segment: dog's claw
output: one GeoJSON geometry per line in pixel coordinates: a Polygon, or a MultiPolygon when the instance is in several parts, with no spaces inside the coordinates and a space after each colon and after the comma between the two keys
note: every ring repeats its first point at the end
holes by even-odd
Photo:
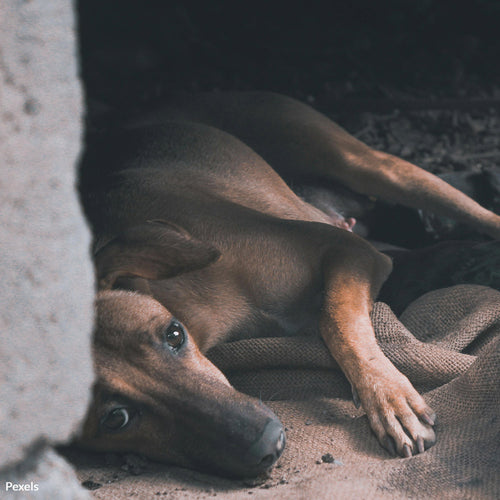
{"type": "Polygon", "coordinates": [[[351,384],[353,402],[356,408],[360,408],[361,404],[361,402],[357,391],[353,385],[351,384]]]}
{"type": "Polygon", "coordinates": [[[425,412],[421,417],[424,422],[431,426],[434,426],[436,422],[436,417],[437,419],[436,413],[426,414],[425,412]]]}
{"type": "Polygon", "coordinates": [[[416,441],[418,453],[423,453],[425,450],[424,438],[421,436],[419,436],[416,441]]]}
{"type": "Polygon", "coordinates": [[[412,452],[410,447],[408,446],[410,445],[405,444],[403,447],[403,454],[405,458],[408,458],[412,456],[412,452]]]}

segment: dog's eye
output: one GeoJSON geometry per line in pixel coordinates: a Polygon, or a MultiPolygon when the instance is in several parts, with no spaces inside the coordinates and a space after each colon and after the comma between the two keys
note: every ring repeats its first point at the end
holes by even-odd
{"type": "Polygon", "coordinates": [[[165,331],[165,336],[164,338],[166,343],[171,349],[176,350],[181,348],[185,341],[186,337],[185,331],[182,325],[178,322],[174,320],[170,324],[165,331]]]}
{"type": "Polygon", "coordinates": [[[111,411],[106,415],[102,421],[102,424],[105,429],[112,431],[116,431],[126,427],[130,421],[130,414],[128,409],[122,407],[120,408],[116,408],[111,411]]]}

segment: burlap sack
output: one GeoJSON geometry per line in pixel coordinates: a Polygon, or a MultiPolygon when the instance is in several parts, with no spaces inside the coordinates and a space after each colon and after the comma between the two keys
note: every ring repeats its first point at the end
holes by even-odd
{"type": "MultiPolygon", "coordinates": [[[[352,405],[349,385],[319,338],[274,338],[246,340],[218,346],[208,356],[225,371],[231,381],[238,389],[263,399],[275,411],[287,428],[287,447],[278,465],[263,484],[240,483],[166,467],[144,470],[142,476],[125,476],[93,492],[97,498],[124,498],[131,495],[141,498],[206,498],[214,496],[225,498],[250,498],[325,499],[416,498],[421,499],[500,499],[500,339],[500,293],[487,287],[464,285],[431,292],[412,303],[398,320],[386,304],[376,303],[373,313],[373,321],[378,339],[385,353],[401,371],[408,376],[438,414],[437,444],[425,453],[408,459],[392,458],[381,448],[369,428],[366,416],[352,405]]],[[[91,477],[92,469],[87,467],[80,470],[82,479],[91,477]]]]}

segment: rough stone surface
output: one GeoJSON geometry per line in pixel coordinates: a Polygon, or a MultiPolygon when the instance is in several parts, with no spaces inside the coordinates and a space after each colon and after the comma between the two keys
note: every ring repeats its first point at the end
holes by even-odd
{"type": "Polygon", "coordinates": [[[0,406],[0,471],[22,460],[34,442],[59,442],[68,439],[75,430],[86,409],[92,377],[90,353],[93,289],[93,275],[88,254],[89,236],[75,193],[75,166],[79,154],[82,129],[82,95],[78,78],[73,7],[67,0],[3,0],[0,4],[0,213],[0,406]]]}
{"type": "Polygon", "coordinates": [[[33,451],[31,457],[21,465],[0,474],[0,484],[1,498],[7,500],[35,499],[40,500],[90,500],[91,495],[81,487],[73,469],[65,460],[49,448],[33,451]],[[18,486],[14,492],[14,484],[18,486]],[[8,482],[13,484],[7,487],[8,482]]]}

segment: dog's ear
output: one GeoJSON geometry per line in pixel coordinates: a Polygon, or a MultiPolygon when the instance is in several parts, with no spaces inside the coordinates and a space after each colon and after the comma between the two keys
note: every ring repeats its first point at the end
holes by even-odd
{"type": "Polygon", "coordinates": [[[186,231],[174,224],[160,220],[154,220],[127,229],[98,250],[94,257],[96,268],[99,289],[111,289],[118,278],[123,277],[138,277],[152,280],[165,279],[189,271],[202,268],[220,258],[220,253],[216,248],[193,237],[186,231]]]}

